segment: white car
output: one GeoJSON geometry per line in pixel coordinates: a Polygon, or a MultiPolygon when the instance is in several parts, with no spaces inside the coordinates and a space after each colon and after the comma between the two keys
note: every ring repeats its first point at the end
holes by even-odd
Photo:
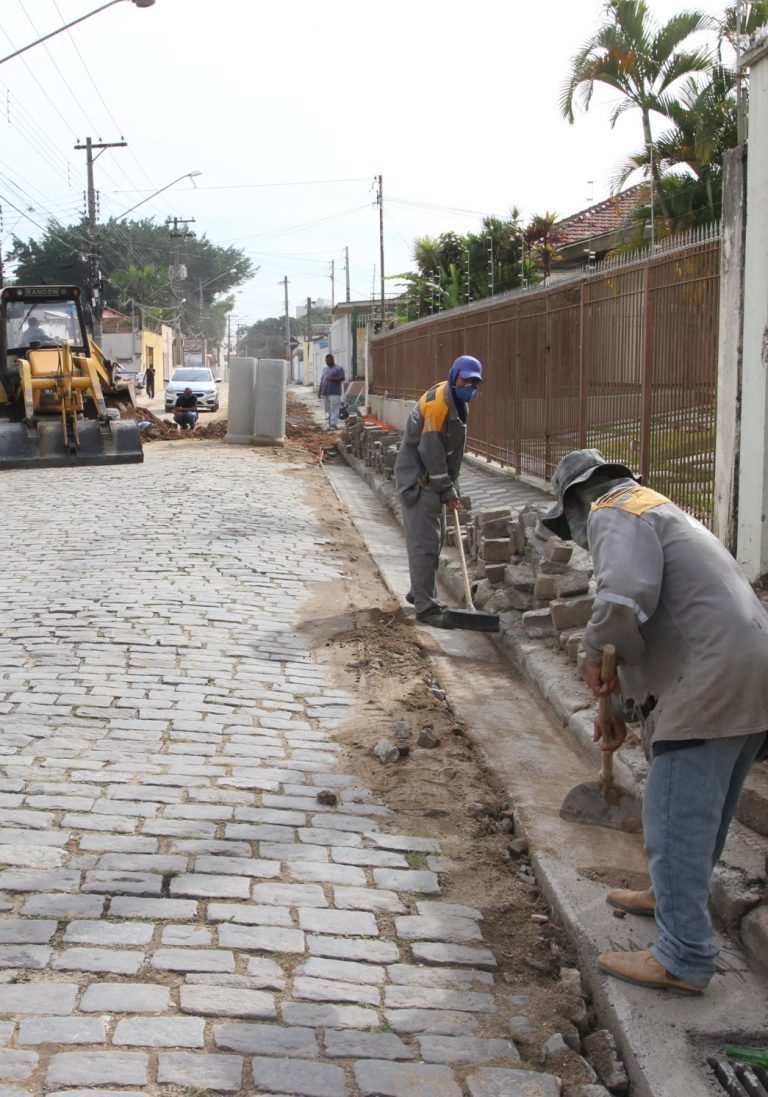
{"type": "Polygon", "coordinates": [[[165,389],[165,410],[170,411],[175,407],[177,398],[188,386],[197,398],[199,410],[217,411],[219,407],[219,394],[217,386],[221,383],[221,378],[215,378],[210,369],[201,367],[180,367],[174,371],[165,389]]]}

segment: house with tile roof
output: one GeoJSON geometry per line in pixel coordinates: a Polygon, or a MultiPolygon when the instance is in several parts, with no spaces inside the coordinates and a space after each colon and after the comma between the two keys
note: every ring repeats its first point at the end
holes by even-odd
{"type": "Polygon", "coordinates": [[[647,189],[645,184],[638,184],[597,204],[557,222],[554,227],[558,237],[558,253],[560,257],[553,266],[553,275],[557,278],[557,271],[572,271],[588,264],[591,258],[597,262],[620,242],[621,230],[625,227],[632,212],[645,198],[647,189]]]}

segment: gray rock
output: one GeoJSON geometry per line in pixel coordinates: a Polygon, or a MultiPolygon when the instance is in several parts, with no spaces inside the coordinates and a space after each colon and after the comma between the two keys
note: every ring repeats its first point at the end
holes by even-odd
{"type": "Polygon", "coordinates": [[[259,1018],[266,1019],[276,1017],[276,1011],[273,996],[260,990],[211,985],[189,985],[180,988],[180,1007],[183,1012],[204,1016],[225,1017],[259,1018]]]}
{"type": "Polygon", "coordinates": [[[273,1024],[224,1023],[215,1026],[213,1030],[214,1038],[217,1047],[250,1055],[266,1055],[271,1054],[295,1057],[315,1058],[318,1053],[317,1037],[314,1028],[289,1027],[273,1024]]]}
{"type": "Polygon", "coordinates": [[[624,1067],[619,1057],[614,1038],[611,1032],[606,1029],[600,1029],[586,1036],[583,1042],[584,1051],[602,1083],[614,1094],[622,1095],[627,1093],[629,1088],[629,1081],[624,1067]]]}
{"type": "Polygon", "coordinates": [[[192,1087],[199,1089],[223,1090],[228,1092],[240,1090],[242,1086],[243,1060],[240,1056],[222,1055],[209,1052],[202,1054],[178,1052],[179,1053],[161,1053],[158,1058],[157,1083],[192,1087]]]}
{"type": "Polygon", "coordinates": [[[559,1079],[553,1075],[537,1073],[531,1071],[501,1068],[485,1067],[467,1076],[466,1080],[470,1097],[559,1097],[560,1091],[559,1079]]]}
{"type": "Polygon", "coordinates": [[[95,1051],[97,1052],[64,1052],[53,1055],[48,1066],[47,1081],[49,1087],[55,1084],[86,1086],[102,1084],[135,1085],[142,1086],[147,1084],[148,1055],[137,1052],[95,1051]]]}
{"type": "Polygon", "coordinates": [[[520,1060],[519,1050],[511,1040],[463,1036],[445,1036],[430,1034],[418,1036],[418,1041],[423,1059],[427,1062],[454,1064],[473,1064],[503,1059],[520,1060]]]}
{"type": "Polygon", "coordinates": [[[106,1039],[106,1022],[104,1018],[77,1017],[65,1018],[42,1017],[22,1020],[20,1024],[18,1043],[22,1045],[53,1044],[95,1044],[104,1043],[106,1039]]]}
{"type": "Polygon", "coordinates": [[[170,1007],[170,988],[158,984],[142,983],[133,984],[112,982],[90,984],[86,989],[79,1008],[84,1012],[105,1013],[159,1013],[167,1011],[170,1007]]]}
{"type": "Polygon", "coordinates": [[[204,1048],[204,1020],[200,1018],[177,1017],[133,1017],[119,1020],[112,1038],[113,1045],[172,1048],[181,1047],[204,1048]]]}
{"type": "Polygon", "coordinates": [[[391,764],[400,760],[400,752],[396,745],[386,738],[379,739],[372,750],[374,754],[382,764],[391,764]]]}
{"type": "Polygon", "coordinates": [[[359,1032],[351,1030],[336,1030],[330,1029],[325,1032],[324,1042],[326,1055],[333,1057],[356,1059],[405,1060],[415,1058],[415,1052],[393,1033],[359,1032]]]}

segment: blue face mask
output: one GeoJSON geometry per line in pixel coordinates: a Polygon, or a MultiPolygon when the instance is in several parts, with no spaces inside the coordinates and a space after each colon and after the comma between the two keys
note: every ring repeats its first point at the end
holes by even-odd
{"type": "Polygon", "coordinates": [[[477,390],[474,386],[470,384],[460,385],[455,388],[456,395],[461,401],[469,402],[475,394],[477,390]]]}

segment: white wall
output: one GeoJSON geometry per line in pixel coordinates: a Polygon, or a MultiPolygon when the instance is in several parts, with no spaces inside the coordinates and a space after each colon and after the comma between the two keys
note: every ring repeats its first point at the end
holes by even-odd
{"type": "Polygon", "coordinates": [[[743,56],[750,69],[745,258],[744,269],[744,304],[742,376],[744,397],[741,408],[741,443],[739,461],[737,559],[751,582],[768,572],[768,524],[766,520],[766,492],[768,488],[768,109],[768,38],[743,56]]]}

